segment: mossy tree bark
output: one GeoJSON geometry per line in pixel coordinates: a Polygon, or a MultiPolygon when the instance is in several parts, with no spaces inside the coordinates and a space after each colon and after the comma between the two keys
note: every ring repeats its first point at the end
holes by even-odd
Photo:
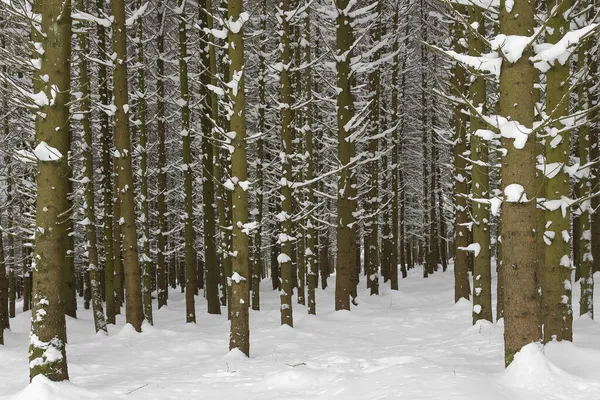
{"type": "MultiPolygon", "coordinates": [[[[203,104],[204,112],[202,119],[202,131],[204,135],[202,142],[202,148],[203,182],[202,180],[204,218],[203,222],[204,234],[204,258],[206,273],[206,293],[208,314],[221,314],[219,295],[219,274],[217,258],[216,228],[215,223],[215,188],[212,169],[215,164],[215,153],[212,139],[213,133],[213,124],[217,122],[214,116],[218,114],[217,96],[215,92],[208,89],[208,85],[217,86],[215,72],[216,66],[214,42],[214,34],[203,34],[203,39],[209,43],[208,47],[202,52],[204,67],[201,77],[206,91],[203,104]]],[[[200,10],[203,27],[213,30],[212,0],[205,0],[205,10],[200,10]]]]}
{"type": "Polygon", "coordinates": [[[292,222],[293,212],[292,184],[293,180],[292,174],[293,148],[293,132],[292,95],[293,91],[290,70],[292,62],[290,40],[290,19],[292,14],[290,10],[290,0],[282,0],[278,10],[280,25],[280,59],[282,67],[280,73],[280,93],[281,135],[283,149],[281,189],[281,211],[278,218],[280,222],[281,230],[279,237],[281,252],[277,259],[280,267],[281,287],[280,297],[281,307],[281,323],[293,327],[292,297],[294,284],[293,273],[293,226],[292,222]]]}
{"type": "MultiPolygon", "coordinates": [[[[392,67],[391,86],[391,96],[390,125],[394,127],[392,131],[391,140],[392,151],[391,156],[391,228],[390,236],[391,244],[391,257],[390,261],[391,267],[390,275],[391,287],[392,290],[398,290],[398,270],[397,266],[399,262],[404,277],[406,270],[404,255],[401,242],[400,237],[404,236],[404,221],[400,217],[399,206],[400,208],[401,192],[405,191],[400,185],[400,176],[401,172],[400,159],[400,132],[403,125],[400,120],[399,109],[400,94],[398,85],[401,65],[400,58],[398,37],[396,36],[393,40],[392,50],[394,54],[392,67]]],[[[394,6],[393,32],[399,32],[396,30],[399,25],[399,13],[398,6],[394,6]]]]}
{"type": "Polygon", "coordinates": [[[34,78],[37,82],[39,92],[45,99],[36,115],[36,153],[38,157],[37,168],[36,234],[33,272],[37,275],[33,283],[33,303],[29,353],[30,380],[41,374],[54,381],[69,380],[66,353],[66,322],[61,298],[62,270],[66,259],[67,225],[65,218],[69,211],[68,192],[68,154],[70,146],[69,102],[70,98],[71,18],[71,2],[67,0],[47,0],[36,2],[33,12],[41,12],[41,24],[33,28],[41,33],[34,39],[42,69],[34,70],[34,78]],[[41,75],[48,79],[38,79],[41,75]]]}
{"type": "MultiPolygon", "coordinates": [[[[463,250],[468,244],[468,218],[467,187],[468,175],[464,155],[467,149],[466,126],[466,118],[462,112],[462,105],[456,104],[453,109],[452,123],[453,127],[453,140],[454,144],[453,151],[454,177],[454,209],[455,213],[454,234],[454,251],[455,263],[454,267],[455,285],[455,303],[462,298],[469,300],[470,296],[470,287],[468,271],[468,254],[463,250]]],[[[455,63],[452,68],[452,85],[454,97],[460,98],[466,91],[466,75],[464,69],[459,63],[455,63]]],[[[461,23],[457,20],[452,24],[451,31],[453,50],[460,54],[466,53],[466,49],[461,38],[465,33],[461,23]]],[[[466,9],[459,6],[458,11],[464,14],[466,9]]]]}
{"type": "Polygon", "coordinates": [[[243,25],[249,17],[247,13],[243,11],[243,0],[229,0],[228,5],[229,18],[227,22],[230,65],[229,97],[232,113],[230,119],[230,131],[236,136],[232,138],[231,171],[234,188],[232,196],[232,225],[233,229],[232,252],[232,274],[228,278],[228,283],[231,287],[230,309],[231,313],[230,350],[236,348],[248,356],[250,348],[249,337],[249,308],[250,304],[249,287],[250,270],[249,249],[249,236],[251,232],[248,223],[248,213],[246,135],[245,96],[244,71],[245,64],[244,55],[243,25]]]}
{"type": "MultiPolygon", "coordinates": [[[[105,111],[99,113],[101,160],[100,167],[102,199],[102,212],[104,259],[106,315],[107,323],[115,324],[115,300],[114,273],[113,232],[113,195],[111,153],[111,147],[112,139],[109,127],[109,114],[105,111]]],[[[105,110],[109,109],[109,80],[106,62],[99,62],[97,74],[98,84],[98,93],[100,106],[105,110]]],[[[96,24],[96,33],[98,44],[99,59],[105,61],[107,52],[107,39],[106,28],[101,24],[96,24]]],[[[96,15],[101,15],[104,11],[104,0],[97,0],[95,7],[96,15]]]]}
{"type": "Polygon", "coordinates": [[[190,104],[188,69],[188,45],[186,12],[184,0],[178,0],[178,14],[179,54],[179,69],[180,99],[178,103],[180,105],[181,119],[182,154],[183,162],[182,168],[184,181],[184,237],[185,261],[186,323],[196,323],[195,308],[196,272],[195,235],[193,208],[193,188],[191,138],[192,133],[190,127],[190,104]]]}
{"type": "MultiPolygon", "coordinates": [[[[142,234],[140,239],[142,246],[140,259],[142,280],[142,297],[144,317],[149,324],[153,325],[152,302],[152,291],[153,269],[150,251],[150,223],[148,189],[148,158],[147,154],[148,136],[147,122],[146,77],[146,71],[144,51],[144,32],[143,17],[140,12],[136,22],[137,74],[137,83],[138,85],[136,111],[137,115],[136,125],[139,130],[139,145],[138,149],[140,160],[139,169],[140,175],[140,191],[141,213],[139,219],[142,234]]],[[[143,0],[136,0],[136,7],[139,11],[143,6],[143,0]]]]}
{"type": "MultiPolygon", "coordinates": [[[[310,14],[311,10],[310,8],[305,11],[304,24],[304,38],[305,48],[304,62],[306,66],[304,71],[306,103],[305,112],[305,141],[306,167],[306,180],[311,183],[314,178],[316,166],[315,165],[316,152],[313,148],[314,121],[313,108],[313,93],[312,89],[313,83],[311,62],[312,64],[311,33],[311,21],[310,14]]],[[[316,289],[318,285],[317,244],[317,239],[316,220],[314,217],[315,210],[308,214],[306,230],[306,262],[308,277],[308,314],[316,315],[316,289]]],[[[307,189],[306,196],[306,203],[307,207],[313,207],[315,200],[314,184],[310,184],[307,189]]]]}
{"type": "Polygon", "coordinates": [[[356,202],[352,199],[353,170],[350,164],[355,152],[355,144],[350,142],[351,130],[350,122],[354,114],[354,106],[352,94],[351,60],[354,41],[352,14],[348,12],[349,0],[335,0],[335,6],[337,10],[336,25],[336,61],[337,83],[337,99],[338,159],[342,168],[338,176],[337,211],[337,247],[335,305],[335,310],[350,310],[350,296],[355,289],[354,275],[357,268],[355,254],[356,227],[354,213],[356,209],[356,202]]]}
{"type": "MultiPolygon", "coordinates": [[[[579,249],[577,263],[579,274],[581,292],[580,303],[580,315],[587,314],[590,318],[594,317],[593,303],[594,289],[591,224],[590,212],[591,202],[588,198],[578,207],[580,236],[574,238],[578,243],[579,249]]],[[[591,134],[590,125],[584,124],[579,129],[578,155],[580,165],[586,165],[590,162],[591,134]]],[[[590,53],[591,45],[589,40],[579,45],[577,63],[579,71],[592,66],[594,61],[590,53]]],[[[592,194],[590,175],[590,167],[584,170],[576,188],[577,198],[584,199],[592,194]]],[[[581,84],[578,88],[578,104],[581,109],[589,109],[591,105],[591,95],[590,91],[592,84],[581,84]]],[[[591,8],[587,13],[586,22],[592,19],[593,12],[591,8]]],[[[594,115],[586,115],[587,120],[593,121],[594,115]]],[[[589,2],[583,1],[580,7],[585,8],[589,2]]]]}
{"type": "MultiPolygon", "coordinates": [[[[473,258],[473,311],[472,315],[474,324],[481,318],[493,322],[491,278],[490,219],[489,205],[485,203],[489,198],[488,144],[476,134],[477,130],[486,128],[478,115],[472,115],[470,119],[471,156],[472,164],[471,204],[473,223],[472,227],[473,243],[478,246],[474,251],[473,258]]],[[[484,113],[486,109],[486,83],[484,77],[479,75],[474,77],[470,87],[470,100],[475,107],[480,107],[484,113]]],[[[485,23],[482,11],[476,6],[470,6],[469,11],[469,22],[481,36],[485,35],[485,23]]],[[[484,50],[485,43],[470,29],[468,38],[469,44],[469,56],[480,57],[484,50]]]]}
{"type": "Polygon", "coordinates": [[[252,281],[252,310],[260,310],[260,284],[263,272],[265,268],[262,253],[263,210],[264,204],[264,174],[263,170],[264,152],[264,141],[263,137],[266,133],[266,108],[267,104],[266,93],[267,64],[265,55],[267,50],[266,46],[267,40],[267,14],[268,12],[266,0],[260,0],[260,19],[259,23],[260,39],[258,87],[258,131],[259,136],[256,141],[256,182],[255,186],[256,204],[255,217],[256,225],[254,236],[253,258],[252,281]]]}
{"type": "MultiPolygon", "coordinates": [[[[554,340],[572,340],[571,272],[572,264],[570,257],[570,207],[555,207],[548,204],[560,204],[570,198],[570,181],[564,167],[568,166],[570,151],[570,131],[564,129],[563,123],[557,120],[550,125],[546,140],[544,169],[546,206],[545,213],[546,229],[544,233],[545,250],[544,265],[540,272],[542,295],[542,307],[544,343],[554,340]]],[[[569,111],[569,64],[554,63],[546,73],[546,114],[554,119],[567,116],[569,111]]],[[[552,10],[559,6],[558,12],[551,16],[548,25],[551,29],[547,39],[549,43],[557,43],[569,29],[569,24],[563,16],[569,10],[571,2],[567,0],[561,1],[547,0],[547,9],[552,10]]]]}
{"type": "MultiPolygon", "coordinates": [[[[368,87],[370,105],[369,116],[370,120],[367,129],[367,134],[369,138],[368,155],[371,160],[367,165],[369,177],[369,187],[365,201],[365,206],[368,217],[364,222],[365,234],[365,252],[367,256],[366,272],[367,276],[367,285],[370,289],[370,295],[379,295],[379,269],[380,263],[379,240],[379,226],[378,222],[379,216],[379,151],[380,117],[380,69],[376,64],[379,60],[381,51],[377,50],[373,54],[370,61],[373,65],[369,74],[368,87]]],[[[383,3],[381,0],[377,2],[376,11],[377,15],[370,29],[370,38],[371,46],[377,46],[381,39],[381,12],[383,3]]]]}
{"type": "Polygon", "coordinates": [[[120,202],[120,215],[119,222],[123,236],[122,245],[124,278],[126,301],[126,321],[132,325],[136,331],[140,332],[144,316],[142,304],[140,273],[134,206],[134,198],[129,121],[129,113],[130,107],[128,103],[129,98],[127,76],[127,35],[125,21],[125,5],[124,0],[111,0],[113,19],[112,43],[115,56],[113,78],[115,104],[116,108],[115,121],[115,160],[117,173],[118,191],[118,198],[120,202]]]}
{"type": "MultiPolygon", "coordinates": [[[[103,297],[101,283],[102,270],[99,264],[97,241],[94,182],[94,176],[93,135],[91,123],[91,98],[90,81],[88,69],[88,62],[85,56],[88,52],[87,33],[79,26],[77,37],[77,43],[80,51],[79,68],[79,90],[81,94],[80,107],[83,141],[82,151],[84,159],[84,200],[83,207],[85,214],[86,247],[88,258],[87,272],[90,278],[91,301],[96,332],[102,331],[107,332],[106,321],[103,306],[103,297]]],[[[86,13],[85,0],[77,0],[77,9],[86,13]]],[[[73,286],[73,296],[76,288],[73,286]]]]}
{"type": "Polygon", "coordinates": [[[156,116],[157,124],[156,128],[158,140],[157,204],[158,224],[158,233],[156,241],[157,245],[157,286],[158,308],[166,306],[168,301],[167,268],[165,256],[166,250],[166,239],[167,225],[166,221],[167,205],[166,201],[167,183],[166,142],[165,77],[165,63],[163,57],[165,53],[164,32],[166,13],[166,9],[162,0],[159,0],[156,5],[158,30],[156,37],[157,50],[159,55],[156,60],[156,87],[157,93],[156,116]]]}
{"type": "MultiPolygon", "coordinates": [[[[537,144],[534,137],[529,137],[523,146],[515,147],[515,140],[503,137],[501,145],[507,150],[501,161],[502,190],[506,194],[506,189],[510,184],[509,193],[513,188],[518,193],[511,193],[513,201],[504,201],[502,205],[502,267],[504,288],[505,354],[505,365],[510,364],[516,354],[524,345],[541,340],[540,317],[540,306],[538,276],[539,261],[537,255],[538,238],[535,232],[537,224],[536,199],[537,194],[536,181],[536,164],[537,144]],[[522,187],[523,196],[517,196],[522,187]]],[[[536,72],[530,60],[532,49],[526,48],[521,57],[513,63],[503,59],[500,80],[499,115],[522,127],[521,131],[532,128],[534,120],[534,76],[536,72]]],[[[534,17],[536,2],[525,0],[515,0],[512,9],[506,7],[504,0],[500,4],[500,33],[508,35],[532,36],[535,23],[534,17]]]]}

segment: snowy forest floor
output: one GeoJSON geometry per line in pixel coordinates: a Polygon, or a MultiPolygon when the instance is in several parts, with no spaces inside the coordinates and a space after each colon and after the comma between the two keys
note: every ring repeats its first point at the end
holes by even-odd
{"type": "MultiPolygon", "coordinates": [[[[28,386],[27,351],[30,313],[21,313],[11,320],[12,332],[6,332],[5,347],[0,346],[0,399],[24,400],[139,399],[265,400],[336,399],[351,400],[382,399],[540,399],[581,399],[600,400],[600,323],[584,317],[574,321],[574,343],[550,343],[542,353],[537,345],[528,345],[504,371],[502,323],[480,323],[471,327],[471,305],[466,301],[453,304],[453,272],[437,273],[426,280],[421,277],[422,269],[416,268],[400,284],[400,292],[391,291],[388,284],[381,284],[381,296],[369,297],[363,280],[360,285],[359,305],[350,312],[333,312],[334,276],[328,289],[317,293],[317,316],[308,316],[305,307],[294,304],[295,329],[280,325],[279,297],[266,280],[262,283],[260,312],[251,312],[251,358],[247,359],[239,352],[227,352],[229,325],[225,315],[207,315],[205,299],[197,297],[197,325],[185,324],[185,300],[180,292],[171,290],[168,307],[155,312],[155,327],[145,326],[143,334],[136,334],[120,315],[116,326],[109,326],[110,336],[94,335],[91,312],[80,305],[77,319],[68,319],[68,358],[71,383],[52,383],[40,377],[28,386]]],[[[578,316],[578,286],[574,287],[574,309],[578,316]]],[[[596,296],[595,309],[600,311],[600,296],[596,296]]]]}

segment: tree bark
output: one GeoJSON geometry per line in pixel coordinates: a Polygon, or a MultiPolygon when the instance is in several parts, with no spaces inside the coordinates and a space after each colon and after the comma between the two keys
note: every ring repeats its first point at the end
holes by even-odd
{"type": "Polygon", "coordinates": [[[41,24],[33,29],[40,32],[33,38],[36,48],[40,49],[41,70],[34,70],[34,78],[47,101],[40,105],[36,120],[37,180],[35,259],[34,270],[36,278],[33,282],[33,303],[29,353],[30,380],[40,374],[55,382],[69,379],[66,354],[66,324],[61,295],[62,272],[66,257],[67,225],[65,218],[69,211],[68,192],[68,154],[70,146],[69,106],[70,94],[71,20],[71,2],[67,0],[46,0],[35,2],[33,12],[41,14],[41,24]],[[42,75],[48,79],[39,79],[42,75]]]}
{"type": "Polygon", "coordinates": [[[117,175],[119,199],[121,208],[119,222],[121,226],[123,241],[123,256],[124,282],[126,289],[126,321],[132,325],[136,331],[141,332],[141,328],[144,317],[142,303],[139,261],[134,206],[134,198],[129,121],[129,115],[127,69],[127,35],[125,23],[125,5],[124,0],[111,0],[113,19],[113,27],[112,42],[115,55],[113,78],[116,111],[115,118],[115,159],[117,175]]]}
{"type": "Polygon", "coordinates": [[[229,20],[228,25],[228,37],[230,65],[229,99],[233,112],[230,118],[230,129],[235,135],[231,142],[233,150],[231,157],[231,168],[232,180],[235,180],[232,198],[232,223],[233,229],[232,252],[232,274],[228,277],[228,283],[231,287],[230,309],[231,313],[230,350],[237,348],[248,357],[250,352],[249,333],[249,308],[250,304],[249,287],[250,272],[249,253],[248,203],[247,184],[246,127],[244,70],[245,66],[244,55],[243,26],[249,15],[243,11],[243,0],[228,0],[228,7],[229,20]]]}
{"type": "MultiPolygon", "coordinates": [[[[536,201],[536,137],[529,137],[524,145],[515,147],[515,140],[503,137],[501,145],[507,150],[501,161],[502,190],[506,195],[506,188],[510,185],[521,185],[508,188],[517,190],[517,195],[513,193],[513,201],[504,201],[502,205],[502,265],[504,289],[505,353],[505,364],[509,365],[518,351],[524,346],[541,339],[540,318],[540,306],[538,278],[539,261],[537,257],[538,240],[535,231],[537,224],[536,201]],[[527,200],[518,195],[522,188],[527,200]]],[[[499,115],[519,124],[527,129],[531,129],[534,121],[534,68],[529,59],[531,51],[528,47],[514,64],[503,59],[500,80],[499,115]]],[[[516,0],[510,12],[502,1],[500,7],[500,34],[530,36],[533,32],[536,3],[525,0],[516,0]]]]}

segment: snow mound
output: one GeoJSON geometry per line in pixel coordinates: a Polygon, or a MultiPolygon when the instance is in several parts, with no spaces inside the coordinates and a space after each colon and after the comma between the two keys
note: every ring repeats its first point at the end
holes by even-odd
{"type": "Polygon", "coordinates": [[[490,334],[496,331],[496,326],[491,322],[487,320],[482,319],[475,322],[475,324],[466,329],[465,335],[482,334],[490,334]]]}
{"type": "Polygon", "coordinates": [[[322,371],[316,371],[305,368],[293,368],[278,372],[266,377],[261,384],[271,388],[283,388],[289,390],[308,390],[312,389],[322,381],[327,379],[329,376],[327,373],[323,374],[322,371]]]}
{"type": "Polygon", "coordinates": [[[542,399],[563,399],[567,400],[584,399],[596,399],[600,389],[600,382],[587,380],[569,373],[555,364],[545,355],[543,346],[538,343],[532,343],[522,348],[515,356],[513,361],[501,376],[500,381],[505,385],[512,388],[516,388],[523,399],[533,400],[542,399]]]}
{"type": "Polygon", "coordinates": [[[513,361],[505,371],[501,379],[504,383],[514,387],[534,388],[540,385],[548,385],[555,381],[565,379],[567,373],[556,366],[547,358],[543,352],[543,346],[538,343],[532,343],[523,347],[515,356],[513,361]]]}
{"type": "Polygon", "coordinates": [[[170,330],[157,328],[146,321],[144,321],[142,325],[142,334],[155,337],[158,336],[166,336],[168,337],[177,336],[177,332],[170,330]]]}
{"type": "Polygon", "coordinates": [[[471,304],[470,300],[463,298],[461,298],[455,303],[455,307],[461,308],[466,308],[471,309],[471,304]]]}
{"type": "Polygon", "coordinates": [[[230,350],[222,359],[226,361],[231,361],[236,360],[234,361],[245,360],[243,361],[248,360],[248,358],[240,349],[236,348],[230,350]]]}
{"type": "Polygon", "coordinates": [[[54,382],[42,375],[37,375],[27,387],[6,400],[77,400],[98,399],[102,398],[100,395],[76,386],[69,381],[54,382]]]}
{"type": "Polygon", "coordinates": [[[131,324],[127,323],[123,327],[119,332],[114,335],[114,337],[127,338],[131,338],[140,336],[139,335],[139,334],[131,324]]]}

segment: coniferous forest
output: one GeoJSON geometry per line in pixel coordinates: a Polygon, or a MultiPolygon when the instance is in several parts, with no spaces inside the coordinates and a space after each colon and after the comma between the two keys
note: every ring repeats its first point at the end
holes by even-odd
{"type": "Polygon", "coordinates": [[[594,273],[600,271],[600,2],[590,0],[0,0],[0,400],[145,399],[600,399],[600,324],[594,321],[594,273]]]}

